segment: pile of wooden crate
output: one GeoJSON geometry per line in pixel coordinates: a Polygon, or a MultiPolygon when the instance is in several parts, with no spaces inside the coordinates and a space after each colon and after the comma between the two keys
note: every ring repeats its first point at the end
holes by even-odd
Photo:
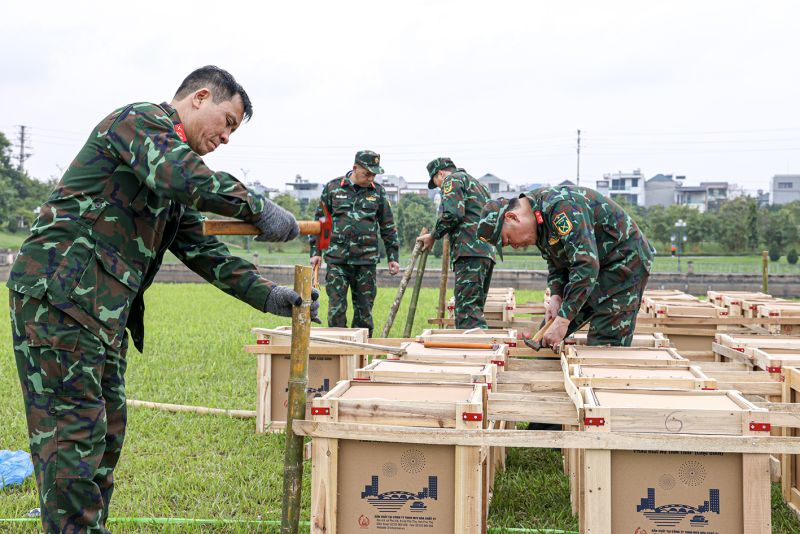
{"type": "MultiPolygon", "coordinates": [[[[727,452],[727,437],[769,437],[771,432],[793,437],[800,426],[800,409],[786,408],[800,398],[800,347],[800,340],[720,321],[741,309],[741,318],[761,294],[709,293],[708,303],[679,292],[646,292],[642,314],[659,322],[638,327],[631,348],[586,346],[586,332],[575,333],[559,350],[532,351],[520,342],[517,329],[427,330],[414,339],[366,339],[362,330],[314,328],[312,334],[400,347],[403,355],[310,342],[308,418],[314,424],[327,424],[327,434],[311,432],[312,490],[311,533],[484,533],[494,479],[504,464],[505,448],[490,444],[453,444],[416,438],[434,428],[449,436],[506,429],[527,421],[562,425],[564,436],[591,436],[597,448],[569,446],[569,437],[553,439],[562,444],[565,474],[569,477],[573,511],[578,515],[582,533],[653,532],[734,532],[766,534],[771,531],[770,482],[782,476],[785,499],[800,506],[799,472],[794,456],[769,455],[769,451],[727,452]],[[614,446],[636,435],[635,446],[614,446]],[[681,345],[656,328],[674,332],[681,345]]],[[[286,381],[277,370],[288,356],[288,339],[261,335],[248,351],[258,354],[258,431],[280,429],[286,411],[274,394],[285,391],[286,381]]]]}

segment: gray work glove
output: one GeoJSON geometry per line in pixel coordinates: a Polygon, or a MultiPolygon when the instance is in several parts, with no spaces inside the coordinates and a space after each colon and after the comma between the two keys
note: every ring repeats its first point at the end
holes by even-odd
{"type": "Polygon", "coordinates": [[[289,241],[297,237],[300,232],[299,226],[294,216],[287,210],[267,199],[264,208],[258,219],[254,224],[261,232],[255,239],[257,241],[282,242],[289,241]]]}
{"type": "MultiPolygon", "coordinates": [[[[265,307],[265,311],[272,314],[291,318],[293,306],[298,306],[302,304],[302,299],[300,295],[291,288],[284,286],[274,286],[267,299],[265,307]]],[[[319,291],[312,287],[311,297],[312,301],[310,309],[311,318],[312,322],[322,324],[318,316],[319,302],[319,291]]]]}

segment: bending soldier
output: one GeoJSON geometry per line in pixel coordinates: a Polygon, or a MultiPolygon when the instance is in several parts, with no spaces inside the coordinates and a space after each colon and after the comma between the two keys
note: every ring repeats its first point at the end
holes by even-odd
{"type": "Polygon", "coordinates": [[[516,198],[491,201],[484,207],[478,235],[481,240],[496,246],[502,258],[502,246],[525,247],[535,244],[549,265],[548,286],[551,292],[551,299],[544,318],[555,320],[544,336],[543,345],[554,346],[586,323],[590,323],[588,339],[590,345],[630,346],[632,340],[638,311],[652,264],[655,251],[637,225],[619,205],[591,189],[571,186],[557,186],[533,190],[516,198]]]}
{"type": "Polygon", "coordinates": [[[450,255],[455,278],[455,327],[459,329],[487,328],[483,310],[491,281],[495,258],[493,246],[478,239],[476,235],[482,208],[491,198],[485,187],[463,169],[457,168],[450,158],[442,157],[431,161],[427,166],[429,178],[428,189],[441,188],[441,214],[432,233],[423,235],[417,239],[423,243],[423,250],[431,249],[434,241],[450,235],[450,255]]]}
{"type": "MultiPolygon", "coordinates": [[[[372,309],[377,292],[376,277],[376,267],[379,260],[379,235],[383,240],[388,258],[390,275],[398,274],[400,267],[398,262],[399,244],[391,207],[383,187],[374,181],[376,174],[383,174],[379,154],[365,150],[357,152],[352,170],[344,176],[333,179],[325,185],[314,217],[318,219],[324,215],[323,204],[331,216],[333,225],[329,247],[325,252],[326,272],[326,290],[328,297],[328,326],[333,327],[346,327],[347,298],[348,286],[351,290],[353,306],[352,328],[367,328],[371,337],[373,330],[372,309]]],[[[311,266],[317,266],[322,260],[315,236],[310,236],[311,266]]]]}
{"type": "Polygon", "coordinates": [[[246,92],[227,71],[209,65],[193,72],[185,79],[169,104],[136,103],[124,106],[102,119],[49,197],[12,267],[8,282],[15,357],[24,398],[31,450],[40,498],[42,523],[46,533],[108,532],[105,526],[114,485],[114,470],[121,452],[126,426],[125,374],[129,332],[138,351],[144,350],[144,291],[151,285],[167,250],[216,287],[262,311],[289,317],[299,298],[296,292],[261,277],[253,264],[234,256],[216,238],[203,235],[201,210],[249,221],[260,228],[259,240],[286,241],[298,236],[299,227],[291,214],[250,190],[228,173],[211,171],[200,158],[225,143],[253,110],[246,92]]]}

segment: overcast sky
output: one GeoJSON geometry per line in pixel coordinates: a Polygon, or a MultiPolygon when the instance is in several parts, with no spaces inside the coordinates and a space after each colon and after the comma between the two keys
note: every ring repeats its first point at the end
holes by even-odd
{"type": "Polygon", "coordinates": [[[476,177],[489,172],[515,183],[574,180],[576,172],[576,129],[582,130],[581,183],[590,186],[605,173],[641,168],[647,178],[659,173],[686,174],[688,183],[711,180],[733,181],[749,189],[768,188],[773,173],[800,172],[800,61],[797,26],[800,1],[564,1],[341,1],[331,2],[193,2],[176,7],[179,2],[4,2],[0,33],[0,131],[16,139],[16,125],[30,125],[33,156],[25,164],[31,175],[47,179],[68,165],[95,124],[113,109],[134,101],[169,101],[182,78],[196,67],[211,63],[230,70],[246,89],[254,104],[254,118],[233,135],[231,142],[205,158],[210,167],[281,189],[298,174],[312,181],[328,180],[349,170],[355,151],[366,147],[380,152],[385,172],[416,180],[426,179],[425,164],[434,157],[447,154],[476,177]]]}

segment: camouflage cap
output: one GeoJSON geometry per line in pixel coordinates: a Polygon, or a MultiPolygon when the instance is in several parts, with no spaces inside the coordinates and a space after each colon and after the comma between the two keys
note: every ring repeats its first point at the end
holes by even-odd
{"type": "Polygon", "coordinates": [[[380,155],[373,151],[367,150],[363,150],[356,153],[354,163],[363,167],[374,174],[383,174],[384,170],[380,165],[380,155]]]}
{"type": "Polygon", "coordinates": [[[451,158],[447,157],[440,157],[433,160],[427,164],[427,170],[429,177],[428,188],[432,189],[436,188],[433,178],[438,171],[449,168],[457,168],[451,158]]]}
{"type": "Polygon", "coordinates": [[[500,198],[495,200],[491,200],[485,204],[482,210],[479,224],[477,230],[477,237],[481,240],[495,246],[499,257],[503,260],[501,234],[504,216],[509,207],[509,199],[505,198],[500,198]]]}

